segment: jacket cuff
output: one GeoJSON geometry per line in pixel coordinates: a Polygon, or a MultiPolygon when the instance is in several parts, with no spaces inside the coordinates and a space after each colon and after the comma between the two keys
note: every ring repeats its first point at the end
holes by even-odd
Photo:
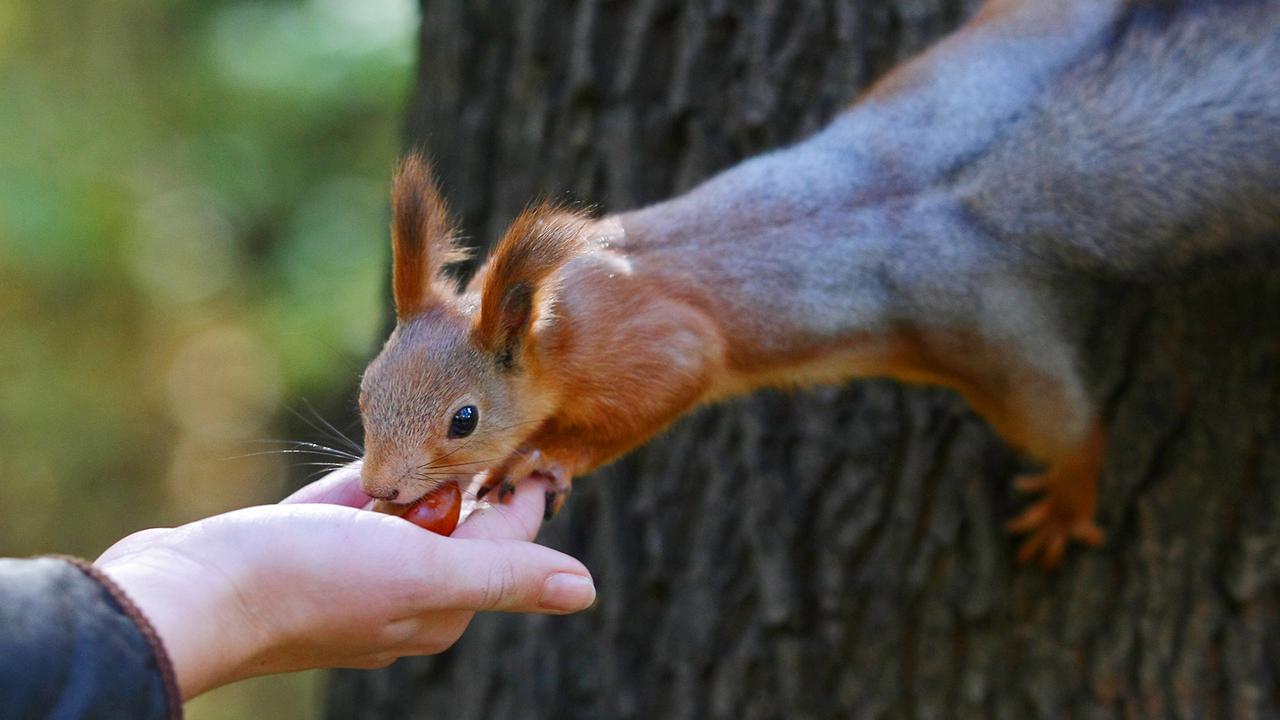
{"type": "Polygon", "coordinates": [[[48,557],[66,562],[74,566],[102,587],[121,611],[125,615],[135,624],[151,650],[162,682],[169,718],[179,720],[183,719],[183,707],[172,662],[160,636],[150,621],[126,593],[109,577],[87,561],[73,556],[59,555],[49,555],[48,557]]]}

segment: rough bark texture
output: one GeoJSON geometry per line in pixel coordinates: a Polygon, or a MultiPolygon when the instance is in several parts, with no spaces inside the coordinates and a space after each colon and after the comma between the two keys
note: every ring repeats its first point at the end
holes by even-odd
{"type": "MultiPolygon", "coordinates": [[[[1007,484],[1021,463],[956,396],[873,381],[797,393],[765,393],[697,412],[647,447],[593,477],[580,479],[566,513],[548,525],[541,540],[582,558],[596,576],[601,596],[595,610],[571,618],[486,616],[446,655],[397,663],[384,671],[335,673],[329,694],[332,718],[1097,718],[1280,717],[1280,527],[1280,273],[1222,263],[1172,286],[1111,288],[1090,351],[1110,388],[1111,451],[1103,477],[1101,522],[1110,539],[1101,551],[1074,549],[1056,573],[1018,569],[1003,523],[1024,503],[1007,484]]],[[[742,158],[801,137],[823,124],[867,83],[971,14],[976,3],[939,0],[665,2],[425,0],[420,80],[410,109],[410,137],[429,148],[445,191],[472,237],[488,242],[532,197],[564,195],[622,210],[672,195],[742,158]]]]}

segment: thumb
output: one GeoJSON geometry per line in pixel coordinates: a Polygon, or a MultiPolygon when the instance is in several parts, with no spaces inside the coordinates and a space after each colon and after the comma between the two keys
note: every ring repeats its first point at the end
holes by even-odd
{"type": "Polygon", "coordinates": [[[567,555],[534,543],[514,540],[474,539],[456,539],[450,541],[448,568],[436,567],[427,581],[436,587],[442,596],[439,600],[448,608],[470,610],[561,614],[585,610],[594,603],[596,592],[590,573],[582,563],[567,555]]]}

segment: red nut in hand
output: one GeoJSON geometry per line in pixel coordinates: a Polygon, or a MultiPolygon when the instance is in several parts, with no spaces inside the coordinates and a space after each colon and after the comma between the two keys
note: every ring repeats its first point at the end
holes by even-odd
{"type": "Polygon", "coordinates": [[[406,506],[393,506],[385,510],[405,519],[418,526],[438,534],[448,536],[457,528],[461,510],[461,492],[456,483],[447,483],[429,493],[416,502],[406,506]]]}

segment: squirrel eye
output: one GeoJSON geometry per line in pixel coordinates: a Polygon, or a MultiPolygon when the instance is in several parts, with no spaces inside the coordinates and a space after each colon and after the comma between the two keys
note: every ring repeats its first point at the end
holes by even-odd
{"type": "Polygon", "coordinates": [[[456,411],[451,421],[449,432],[449,438],[459,438],[468,436],[473,432],[478,422],[478,412],[475,406],[469,405],[461,408],[456,411]]]}

